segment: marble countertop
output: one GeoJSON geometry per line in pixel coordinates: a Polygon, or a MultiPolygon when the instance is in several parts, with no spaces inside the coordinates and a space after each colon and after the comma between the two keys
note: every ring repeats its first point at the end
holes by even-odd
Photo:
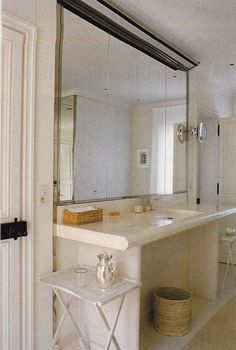
{"type": "Polygon", "coordinates": [[[158,208],[154,211],[139,213],[126,213],[116,217],[104,216],[102,222],[77,226],[58,224],[54,224],[54,234],[55,236],[77,241],[104,247],[111,248],[123,251],[134,246],[138,246],[167,237],[186,230],[236,213],[236,207],[222,207],[218,209],[208,206],[197,205],[193,207],[162,207],[158,208]]]}

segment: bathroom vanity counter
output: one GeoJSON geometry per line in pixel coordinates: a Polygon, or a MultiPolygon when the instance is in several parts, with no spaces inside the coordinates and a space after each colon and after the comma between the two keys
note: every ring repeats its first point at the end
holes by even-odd
{"type": "MultiPolygon", "coordinates": [[[[108,208],[95,204],[104,210],[104,218],[102,222],[78,226],[71,226],[58,223],[55,227],[55,236],[63,238],[56,240],[58,252],[57,268],[62,269],[77,264],[93,266],[97,265],[97,257],[103,250],[111,253],[118,266],[117,274],[135,280],[142,282],[142,288],[133,292],[133,294],[128,296],[127,308],[122,317],[120,323],[125,340],[129,338],[130,326],[127,330],[125,320],[132,314],[132,320],[137,322],[133,327],[134,331],[141,335],[141,340],[145,333],[145,329],[151,328],[150,319],[152,291],[159,286],[175,286],[189,290],[194,295],[201,298],[212,300],[216,300],[218,295],[218,264],[219,242],[219,219],[229,215],[236,214],[236,208],[223,207],[218,210],[210,207],[197,206],[189,208],[179,205],[173,206],[160,206],[155,211],[136,214],[124,210],[119,217],[110,217],[106,214],[115,206],[107,201],[108,208]]],[[[87,323],[92,330],[96,328],[95,323],[91,326],[94,315],[88,318],[87,323]]],[[[62,220],[62,214],[65,207],[58,209],[58,218],[62,220]]],[[[131,349],[140,349],[139,345],[137,344],[131,349]]],[[[114,314],[116,308],[113,308],[110,315],[114,314]]],[[[84,311],[83,314],[82,324],[84,324],[84,311]]],[[[125,349],[131,347],[124,345],[125,349]]]]}
{"type": "Polygon", "coordinates": [[[135,214],[131,213],[124,214],[118,217],[114,217],[104,216],[103,221],[98,223],[88,224],[79,226],[75,226],[60,224],[55,224],[54,233],[55,236],[95,245],[124,251],[129,248],[146,244],[204,224],[236,213],[236,208],[232,207],[223,207],[219,209],[215,209],[211,207],[198,205],[190,208],[159,208],[154,211],[135,214]]]}

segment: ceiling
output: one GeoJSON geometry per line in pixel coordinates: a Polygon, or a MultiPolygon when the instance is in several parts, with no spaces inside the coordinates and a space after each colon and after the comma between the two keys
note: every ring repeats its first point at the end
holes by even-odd
{"type": "Polygon", "coordinates": [[[232,0],[223,1],[221,0],[122,0],[110,0],[109,2],[117,5],[142,23],[161,35],[196,59],[200,61],[200,65],[197,69],[203,79],[209,80],[216,90],[225,96],[232,97],[236,92],[236,1],[232,0]],[[231,62],[235,64],[234,66],[230,66],[231,62]]]}

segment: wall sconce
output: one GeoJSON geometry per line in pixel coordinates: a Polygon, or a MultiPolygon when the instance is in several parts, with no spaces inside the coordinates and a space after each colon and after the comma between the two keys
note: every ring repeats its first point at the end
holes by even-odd
{"type": "Polygon", "coordinates": [[[198,122],[196,126],[197,127],[191,127],[190,130],[190,134],[194,136],[198,141],[199,143],[203,143],[206,139],[207,137],[207,129],[206,125],[202,122],[198,122]]]}
{"type": "Polygon", "coordinates": [[[187,135],[188,131],[184,125],[183,124],[179,124],[177,127],[177,132],[178,140],[181,142],[179,143],[183,143],[186,142],[187,138],[187,135]]]}
{"type": "Polygon", "coordinates": [[[199,143],[203,143],[206,140],[207,136],[207,129],[206,125],[202,122],[200,122],[194,127],[190,127],[189,131],[183,124],[179,124],[177,127],[177,132],[178,140],[182,143],[186,142],[187,138],[187,134],[189,133],[197,139],[199,143]]]}

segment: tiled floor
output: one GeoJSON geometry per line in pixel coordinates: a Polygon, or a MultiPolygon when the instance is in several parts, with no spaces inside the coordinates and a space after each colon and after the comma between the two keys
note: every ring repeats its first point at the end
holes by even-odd
{"type": "MultiPolygon", "coordinates": [[[[210,301],[199,298],[194,298],[193,302],[192,319],[192,329],[190,333],[182,337],[167,337],[158,333],[150,326],[141,331],[141,339],[140,350],[236,350],[236,287],[231,273],[229,273],[225,286],[224,291],[220,296],[217,301],[210,301]],[[191,341],[194,337],[194,343],[191,341]],[[234,312],[230,311],[235,308],[234,312]]],[[[219,264],[219,286],[220,288],[226,265],[224,264],[219,264]]]]}
{"type": "Polygon", "coordinates": [[[236,295],[224,306],[217,312],[215,316],[211,318],[198,334],[185,346],[184,346],[183,350],[235,350],[236,348],[236,295]]]}

